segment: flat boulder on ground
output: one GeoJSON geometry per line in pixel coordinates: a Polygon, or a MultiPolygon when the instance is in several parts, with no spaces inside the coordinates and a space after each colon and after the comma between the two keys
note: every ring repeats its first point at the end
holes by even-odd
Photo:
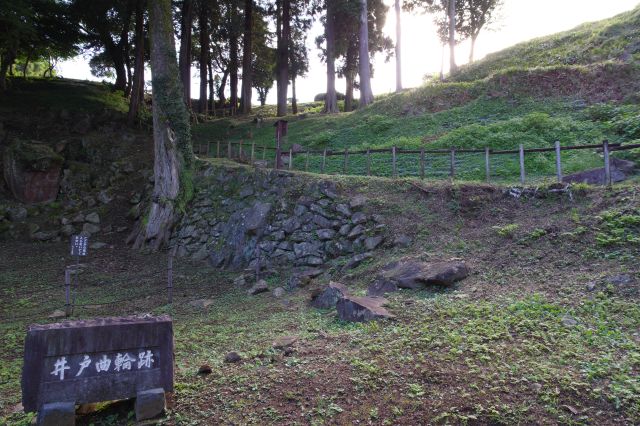
{"type": "Polygon", "coordinates": [[[329,309],[334,308],[339,300],[345,296],[350,295],[347,287],[340,283],[330,282],[330,284],[324,289],[312,295],[311,306],[320,309],[329,309]]]}
{"type": "Polygon", "coordinates": [[[394,315],[387,311],[383,306],[388,301],[380,297],[359,297],[347,295],[339,299],[336,306],[339,318],[344,321],[355,322],[366,322],[374,320],[383,319],[394,318],[394,315]]]}
{"type": "Polygon", "coordinates": [[[251,295],[255,295],[269,291],[268,285],[265,280],[260,280],[255,283],[253,287],[248,290],[248,294],[251,295]]]}
{"type": "MultiPolygon", "coordinates": [[[[421,289],[430,284],[448,286],[467,277],[469,273],[469,269],[464,262],[457,261],[439,262],[432,263],[410,260],[402,260],[404,261],[393,262],[385,266],[382,271],[377,280],[379,282],[390,282],[394,284],[399,288],[412,289],[421,289]]],[[[390,288],[393,286],[379,283],[378,287],[382,288],[386,286],[390,288]]]]}

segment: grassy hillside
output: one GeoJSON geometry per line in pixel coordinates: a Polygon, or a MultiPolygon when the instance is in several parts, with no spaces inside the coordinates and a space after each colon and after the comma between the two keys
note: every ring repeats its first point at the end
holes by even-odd
{"type": "MultiPolygon", "coordinates": [[[[640,67],[636,61],[640,54],[640,7],[610,19],[582,25],[573,30],[519,44],[466,67],[450,81],[443,83],[436,82],[398,94],[382,96],[369,108],[339,115],[323,115],[319,104],[303,105],[304,115],[286,117],[290,121],[288,142],[313,150],[375,149],[395,146],[408,149],[471,148],[515,149],[520,144],[529,147],[552,146],[556,140],[565,145],[600,143],[604,139],[625,144],[640,138],[640,128],[635,124],[640,116],[640,67]]],[[[202,123],[193,130],[196,143],[250,140],[259,145],[274,146],[272,108],[258,109],[257,114],[268,119],[259,128],[250,117],[228,118],[202,123]]],[[[565,172],[569,173],[601,165],[600,154],[582,151],[564,154],[565,172]]],[[[553,155],[540,155],[526,159],[529,176],[542,178],[553,175],[553,155]]],[[[484,167],[481,158],[460,158],[463,179],[482,179],[484,167]]],[[[493,166],[497,177],[512,180],[518,176],[517,158],[500,158],[493,166]]],[[[449,171],[446,159],[434,158],[427,168],[432,177],[442,177],[449,171]]],[[[416,156],[408,159],[399,158],[400,175],[418,175],[416,156]]],[[[391,175],[390,157],[382,155],[374,159],[374,174],[391,175]]],[[[349,173],[365,173],[365,159],[353,157],[349,173]]],[[[343,160],[333,156],[326,169],[328,173],[340,173],[343,160]]],[[[311,170],[319,171],[321,158],[310,157],[311,170]]],[[[622,156],[637,160],[638,153],[628,152],[622,156]]],[[[296,167],[304,167],[304,160],[299,158],[296,167]]]]}
{"type": "Polygon", "coordinates": [[[487,77],[493,73],[498,72],[511,68],[527,69],[537,67],[572,65],[584,65],[607,61],[630,61],[640,59],[640,6],[632,10],[602,21],[585,23],[571,30],[564,32],[531,40],[496,53],[491,54],[482,60],[462,67],[460,71],[452,80],[458,81],[471,81],[487,77]]]}
{"type": "Polygon", "coordinates": [[[77,112],[98,113],[106,110],[110,110],[124,113],[128,112],[128,104],[121,92],[113,91],[109,85],[105,84],[86,81],[66,79],[18,78],[11,78],[9,82],[9,89],[6,93],[0,94],[0,114],[12,114],[33,113],[40,110],[57,109],[55,110],[66,109],[72,113],[77,112]]]}

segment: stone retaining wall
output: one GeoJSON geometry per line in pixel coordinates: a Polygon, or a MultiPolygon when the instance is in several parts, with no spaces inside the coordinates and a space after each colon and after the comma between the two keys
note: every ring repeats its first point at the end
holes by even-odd
{"type": "Polygon", "coordinates": [[[365,259],[368,253],[383,244],[385,227],[380,216],[367,214],[367,199],[361,195],[353,196],[343,195],[334,182],[281,171],[258,169],[209,166],[198,179],[196,196],[187,213],[175,229],[169,246],[177,246],[177,255],[199,261],[207,259],[215,267],[238,269],[255,266],[258,259],[262,268],[283,266],[318,267],[333,259],[365,259]]]}

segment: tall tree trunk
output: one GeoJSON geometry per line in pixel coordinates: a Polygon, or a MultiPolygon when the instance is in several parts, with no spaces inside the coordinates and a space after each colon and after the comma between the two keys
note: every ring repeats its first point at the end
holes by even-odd
{"type": "Polygon", "coordinates": [[[221,105],[222,108],[226,107],[225,106],[226,101],[225,90],[229,73],[229,69],[225,69],[223,73],[218,90],[218,97],[220,101],[221,105]]]}
{"type": "Polygon", "coordinates": [[[457,71],[457,66],[455,58],[455,46],[456,44],[455,39],[456,17],[456,0],[449,0],[448,10],[449,12],[449,37],[450,59],[450,73],[452,74],[457,71]]]}
{"type": "Polygon", "coordinates": [[[116,74],[116,80],[114,86],[114,90],[120,90],[125,92],[127,83],[126,70],[124,59],[122,53],[120,49],[115,49],[117,50],[111,54],[112,60],[116,74]]]}
{"type": "Polygon", "coordinates": [[[148,245],[152,249],[157,250],[168,241],[179,212],[192,197],[189,190],[192,186],[190,179],[193,160],[193,154],[190,141],[189,117],[182,97],[183,93],[180,81],[173,35],[171,0],[154,0],[150,2],[149,14],[151,46],[151,59],[153,95],[154,161],[155,183],[150,207],[146,219],[140,222],[139,232],[132,234],[135,248],[140,248],[148,245]]]}
{"type": "Polygon", "coordinates": [[[295,114],[294,115],[298,114],[298,108],[296,94],[296,76],[292,74],[291,78],[292,88],[292,114],[295,114]]]}
{"type": "Polygon", "coordinates": [[[289,66],[290,30],[290,0],[278,0],[282,2],[282,13],[281,24],[282,28],[277,49],[277,116],[281,117],[287,115],[287,101],[289,78],[289,66]]]}
{"type": "Polygon", "coordinates": [[[327,72],[327,88],[325,96],[325,101],[324,112],[329,113],[338,113],[337,98],[335,83],[336,74],[335,69],[335,23],[334,0],[326,0],[326,21],[325,28],[326,50],[327,72]]]}
{"type": "Polygon", "coordinates": [[[14,51],[10,50],[3,55],[0,67],[0,91],[6,90],[6,79],[7,73],[13,64],[15,60],[16,55],[14,51]]]}
{"type": "Polygon", "coordinates": [[[133,83],[133,76],[131,67],[131,63],[128,53],[126,57],[125,55],[125,65],[127,73],[127,84],[125,90],[125,97],[129,97],[131,94],[132,87],[133,83]]]}
{"type": "Polygon", "coordinates": [[[243,113],[247,114],[251,112],[252,90],[252,34],[253,20],[252,16],[253,8],[253,0],[245,0],[244,25],[244,30],[242,72],[242,97],[241,108],[243,113]]]}
{"type": "Polygon", "coordinates": [[[396,27],[396,43],[395,47],[396,63],[396,92],[399,92],[403,90],[402,79],[402,62],[401,58],[402,48],[402,40],[401,17],[401,0],[395,0],[396,27]]]}
{"type": "Polygon", "coordinates": [[[182,10],[180,38],[179,66],[180,72],[180,76],[183,87],[183,98],[188,109],[191,109],[191,63],[192,35],[193,13],[193,0],[183,0],[182,5],[182,10]]]}
{"type": "Polygon", "coordinates": [[[444,73],[445,53],[445,44],[442,44],[441,55],[441,60],[440,77],[440,81],[444,81],[444,73]]]}
{"type": "Polygon", "coordinates": [[[206,1],[201,1],[198,20],[199,18],[200,36],[200,54],[199,58],[200,74],[200,86],[198,108],[198,113],[206,114],[208,105],[207,98],[207,80],[209,56],[209,44],[208,17],[208,9],[206,1]]]}
{"type": "Polygon", "coordinates": [[[207,65],[208,69],[208,73],[209,95],[209,111],[213,112],[214,116],[215,114],[215,102],[214,83],[213,66],[210,60],[207,65]]]}
{"type": "Polygon", "coordinates": [[[130,125],[134,123],[139,113],[143,98],[143,92],[140,88],[144,86],[144,5],[145,0],[136,0],[135,37],[136,54],[135,61],[135,68],[128,115],[128,121],[130,125]]]}
{"type": "Polygon", "coordinates": [[[238,107],[238,43],[237,39],[234,34],[230,42],[230,56],[229,75],[230,97],[231,111],[234,115],[238,107]]]}
{"type": "Polygon", "coordinates": [[[469,58],[469,63],[473,63],[474,60],[475,46],[477,40],[478,34],[473,34],[471,37],[471,44],[469,58]]]}
{"type": "Polygon", "coordinates": [[[373,95],[371,87],[370,69],[368,37],[368,15],[367,0],[360,0],[361,11],[360,14],[360,26],[359,39],[360,43],[359,58],[360,94],[360,106],[367,106],[373,102],[373,95]]]}
{"type": "Polygon", "coordinates": [[[353,102],[354,98],[355,78],[358,72],[357,63],[357,58],[359,45],[355,37],[349,44],[347,48],[345,63],[345,75],[346,85],[345,96],[344,111],[349,112],[353,110],[354,106],[353,102]]]}

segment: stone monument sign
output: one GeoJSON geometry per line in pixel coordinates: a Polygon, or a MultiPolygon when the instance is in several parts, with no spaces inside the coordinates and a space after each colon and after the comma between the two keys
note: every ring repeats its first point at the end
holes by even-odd
{"type": "Polygon", "coordinates": [[[164,392],[173,392],[173,372],[174,364],[172,319],[167,316],[154,317],[131,317],[68,321],[60,323],[30,326],[25,341],[25,351],[22,378],[22,401],[25,411],[39,411],[39,424],[74,424],[76,404],[136,398],[136,417],[140,420],[156,416],[164,410],[164,392]]]}

